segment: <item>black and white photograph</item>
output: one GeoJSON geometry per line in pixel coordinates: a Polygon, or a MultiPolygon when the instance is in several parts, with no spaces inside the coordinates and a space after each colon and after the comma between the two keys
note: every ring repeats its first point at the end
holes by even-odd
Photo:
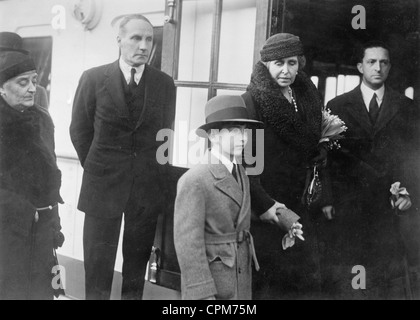
{"type": "Polygon", "coordinates": [[[258,300],[420,300],[420,0],[0,0],[0,300],[166,300],[155,311],[163,316],[180,316],[259,315],[258,300]],[[193,300],[207,300],[207,304],[194,304],[193,300]]]}

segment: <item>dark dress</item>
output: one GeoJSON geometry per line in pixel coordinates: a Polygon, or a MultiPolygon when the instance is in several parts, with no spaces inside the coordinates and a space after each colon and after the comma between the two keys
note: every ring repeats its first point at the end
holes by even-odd
{"type": "Polygon", "coordinates": [[[308,77],[301,72],[291,86],[298,108],[298,113],[294,107],[282,94],[278,85],[271,77],[267,68],[260,61],[255,67],[248,90],[243,96],[251,115],[264,122],[264,172],[259,176],[251,177],[252,208],[257,215],[261,215],[274,204],[272,198],[283,204],[300,215],[306,241],[297,240],[295,246],[284,251],[281,242],[285,233],[276,226],[261,222],[255,218],[251,228],[261,269],[253,275],[253,299],[294,299],[319,298],[320,290],[319,260],[316,223],[320,216],[320,209],[310,213],[302,204],[301,199],[305,188],[308,170],[311,166],[313,158],[319,154],[318,145],[321,136],[322,100],[317,90],[308,77]]]}
{"type": "Polygon", "coordinates": [[[36,105],[23,112],[18,112],[6,104],[4,100],[0,98],[0,300],[5,299],[52,299],[54,293],[52,285],[54,260],[53,253],[55,235],[60,229],[60,224],[57,207],[39,212],[39,221],[35,221],[36,208],[41,208],[55,205],[62,200],[59,194],[59,190],[61,183],[61,173],[56,164],[56,157],[54,151],[54,127],[48,112],[36,105]]]}

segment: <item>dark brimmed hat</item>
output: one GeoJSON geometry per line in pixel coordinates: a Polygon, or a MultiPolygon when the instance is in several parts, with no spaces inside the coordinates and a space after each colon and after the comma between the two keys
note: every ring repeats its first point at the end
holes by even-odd
{"type": "Polygon", "coordinates": [[[29,52],[25,50],[22,49],[23,42],[21,37],[17,34],[12,32],[0,32],[0,53],[6,51],[15,51],[27,54],[29,54],[29,52]]]}
{"type": "Polygon", "coordinates": [[[280,33],[274,35],[267,39],[260,52],[261,56],[261,61],[265,62],[278,60],[289,57],[302,55],[304,54],[303,47],[299,37],[292,34],[286,33],[280,33]]]}
{"type": "Polygon", "coordinates": [[[5,52],[0,52],[0,85],[2,85],[7,81],[23,73],[30,71],[36,70],[35,64],[32,58],[28,55],[20,52],[14,51],[7,51],[5,52]]]}
{"type": "Polygon", "coordinates": [[[240,124],[245,124],[254,127],[260,127],[264,124],[259,121],[250,119],[244,100],[241,96],[221,95],[222,96],[217,96],[209,100],[206,104],[205,109],[206,123],[198,128],[196,132],[199,137],[207,137],[207,130],[221,128],[224,124],[233,122],[240,124]]]}

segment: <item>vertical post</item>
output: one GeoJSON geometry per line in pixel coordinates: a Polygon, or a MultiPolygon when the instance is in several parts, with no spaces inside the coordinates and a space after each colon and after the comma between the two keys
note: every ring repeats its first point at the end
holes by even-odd
{"type": "Polygon", "coordinates": [[[281,27],[281,33],[284,33],[285,32],[285,28],[286,12],[287,8],[286,7],[286,1],[288,0],[283,0],[282,16],[281,27]]]}
{"type": "Polygon", "coordinates": [[[256,14],[257,16],[256,21],[256,25],[254,45],[254,66],[260,59],[260,51],[264,43],[268,37],[270,33],[270,29],[272,16],[271,11],[272,13],[273,0],[256,0],[256,14]]]}
{"type": "Polygon", "coordinates": [[[178,63],[179,43],[180,37],[180,31],[182,8],[182,0],[176,0],[174,1],[170,0],[165,5],[165,10],[166,14],[170,19],[165,18],[165,23],[163,29],[162,52],[162,57],[161,70],[171,76],[175,79],[177,79],[178,73],[177,67],[178,63]]]}
{"type": "Polygon", "coordinates": [[[219,58],[220,52],[220,47],[221,25],[223,5],[223,0],[215,0],[215,13],[213,21],[212,34],[212,47],[210,68],[209,81],[210,85],[208,95],[208,99],[210,99],[216,95],[216,90],[214,87],[214,83],[218,81],[219,58]]]}

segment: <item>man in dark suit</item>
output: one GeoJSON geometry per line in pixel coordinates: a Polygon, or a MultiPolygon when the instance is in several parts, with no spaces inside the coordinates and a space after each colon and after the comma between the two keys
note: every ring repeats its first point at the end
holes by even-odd
{"type": "Polygon", "coordinates": [[[412,100],[394,91],[384,84],[391,68],[389,48],[384,44],[379,42],[371,42],[361,49],[357,67],[363,78],[362,83],[352,91],[335,98],[326,107],[343,120],[348,128],[341,143],[342,148],[333,154],[330,165],[335,195],[334,199],[337,212],[334,218],[326,227],[325,277],[324,288],[335,298],[374,299],[400,299],[406,297],[408,283],[404,242],[405,233],[412,237],[413,230],[399,230],[399,226],[412,217],[418,215],[419,207],[418,185],[419,125],[418,111],[412,100]],[[390,200],[391,185],[399,181],[402,187],[407,188],[409,195],[401,195],[392,208],[390,200]],[[364,279],[355,277],[363,274],[357,274],[353,266],[364,266],[366,273],[366,288],[363,289],[364,279]],[[358,289],[358,283],[362,288],[358,289]]]}
{"type": "Polygon", "coordinates": [[[153,27],[147,19],[140,15],[129,15],[122,20],[117,39],[121,54],[120,59],[113,63],[88,70],[82,76],[75,96],[70,130],[72,141],[77,152],[84,172],[78,208],[86,213],[84,228],[84,259],[86,275],[86,299],[109,299],[111,290],[116,255],[123,212],[125,225],[123,239],[123,270],[122,299],[142,299],[146,266],[152,248],[158,214],[162,205],[163,169],[156,161],[156,152],[159,146],[156,137],[159,130],[172,127],[175,115],[175,86],[171,77],[147,65],[153,42],[153,27]]]}

